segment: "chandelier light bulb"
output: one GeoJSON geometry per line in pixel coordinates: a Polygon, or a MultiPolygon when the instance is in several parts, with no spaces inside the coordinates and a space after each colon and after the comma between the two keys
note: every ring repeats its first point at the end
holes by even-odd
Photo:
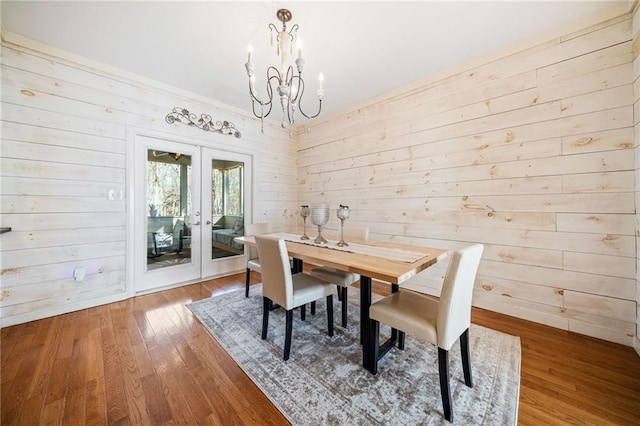
{"type": "Polygon", "coordinates": [[[248,53],[248,63],[251,63],[253,49],[252,45],[249,44],[247,49],[248,53]]]}

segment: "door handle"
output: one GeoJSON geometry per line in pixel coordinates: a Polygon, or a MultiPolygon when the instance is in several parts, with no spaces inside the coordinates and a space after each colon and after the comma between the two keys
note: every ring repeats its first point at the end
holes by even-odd
{"type": "Polygon", "coordinates": [[[200,225],[200,221],[198,221],[194,223],[193,222],[193,226],[199,226],[200,225]]]}
{"type": "Polygon", "coordinates": [[[210,225],[213,223],[209,220],[207,220],[206,223],[206,225],[210,225]]]}

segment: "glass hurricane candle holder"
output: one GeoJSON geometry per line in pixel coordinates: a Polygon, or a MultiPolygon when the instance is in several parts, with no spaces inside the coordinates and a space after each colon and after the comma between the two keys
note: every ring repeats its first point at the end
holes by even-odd
{"type": "Polygon", "coordinates": [[[299,214],[303,219],[303,235],[300,240],[310,240],[310,238],[306,233],[306,219],[310,214],[310,209],[308,205],[301,205],[299,208],[299,214]]]}
{"type": "Polygon", "coordinates": [[[340,205],[336,212],[339,219],[340,219],[341,223],[340,241],[337,244],[337,246],[344,247],[348,246],[348,243],[344,241],[343,234],[344,236],[344,221],[350,217],[350,212],[349,207],[341,204],[340,205]]]}
{"type": "Polygon", "coordinates": [[[320,204],[322,205],[315,206],[311,208],[311,217],[312,223],[318,227],[318,235],[313,242],[317,244],[326,244],[327,240],[322,236],[322,227],[328,222],[329,216],[329,206],[324,204],[320,204]]]}

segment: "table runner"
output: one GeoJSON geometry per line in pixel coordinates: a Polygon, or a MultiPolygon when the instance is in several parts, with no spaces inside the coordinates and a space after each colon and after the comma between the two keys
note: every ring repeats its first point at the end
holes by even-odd
{"type": "Polygon", "coordinates": [[[429,255],[427,254],[401,249],[348,242],[349,246],[345,247],[337,246],[338,240],[333,240],[327,239],[329,243],[323,244],[313,243],[313,239],[309,240],[301,240],[300,235],[285,233],[273,233],[269,235],[291,242],[310,245],[318,247],[359,254],[409,263],[412,263],[429,255]]]}

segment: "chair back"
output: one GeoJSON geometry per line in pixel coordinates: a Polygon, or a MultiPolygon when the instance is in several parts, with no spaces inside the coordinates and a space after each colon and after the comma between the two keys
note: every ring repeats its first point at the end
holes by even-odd
{"type": "Polygon", "coordinates": [[[344,228],[344,238],[355,238],[364,240],[368,240],[369,231],[369,227],[365,226],[348,226],[344,228]]]}
{"type": "MultiPolygon", "coordinates": [[[[267,234],[271,232],[271,224],[267,222],[262,222],[258,223],[245,224],[244,227],[245,236],[253,236],[261,234],[267,234]]],[[[248,257],[249,260],[258,259],[258,253],[256,248],[249,246],[248,251],[249,256],[248,257]]]]}
{"type": "Polygon", "coordinates": [[[293,282],[286,245],[284,240],[264,235],[255,235],[256,242],[262,271],[263,295],[288,310],[293,308],[293,282]]]}
{"type": "Polygon", "coordinates": [[[437,322],[437,346],[448,351],[454,343],[463,332],[470,327],[472,298],[475,279],[484,247],[480,244],[475,244],[454,252],[446,273],[439,302],[437,322]]]}

